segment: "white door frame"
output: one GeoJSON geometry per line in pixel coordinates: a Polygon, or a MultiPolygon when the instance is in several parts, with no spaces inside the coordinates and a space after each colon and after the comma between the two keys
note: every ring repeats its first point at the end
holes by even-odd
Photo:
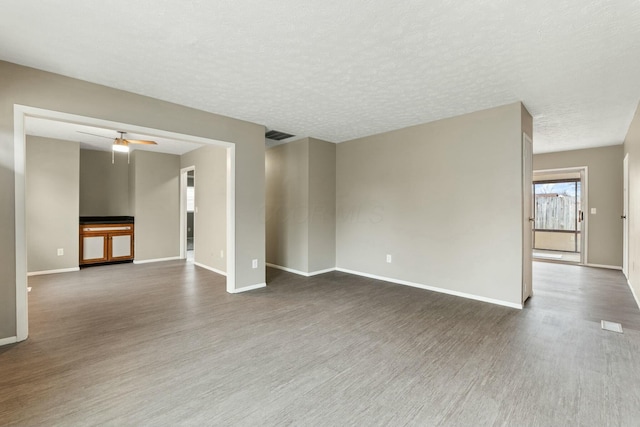
{"type": "Polygon", "coordinates": [[[560,174],[565,173],[580,173],[581,181],[581,197],[582,211],[584,214],[584,219],[582,223],[581,238],[581,256],[580,265],[588,265],[588,227],[589,223],[588,218],[589,218],[588,197],[588,166],[578,166],[576,167],[558,168],[550,169],[534,170],[534,178],[536,174],[551,174],[556,173],[560,174]]]}
{"type": "Polygon", "coordinates": [[[629,153],[626,153],[623,162],[623,218],[622,216],[623,224],[623,255],[622,270],[624,275],[628,280],[629,256],[629,184],[629,153]]]}
{"type": "Polygon", "coordinates": [[[16,292],[16,341],[24,341],[28,336],[27,258],[26,237],[26,215],[25,177],[26,145],[25,122],[27,117],[32,117],[105,128],[115,130],[119,130],[156,137],[173,139],[202,144],[213,145],[225,148],[227,152],[227,265],[226,287],[227,291],[233,294],[236,290],[235,275],[235,144],[228,142],[129,124],[77,115],[39,108],[14,104],[14,161],[15,207],[16,292]]]}
{"type": "MultiPolygon", "coordinates": [[[[195,166],[191,165],[180,170],[180,259],[186,259],[187,253],[186,243],[187,235],[186,229],[187,223],[187,198],[188,176],[188,172],[193,171],[195,172],[195,166]]],[[[195,225],[195,211],[194,213],[194,227],[195,225]]],[[[195,254],[195,244],[194,246],[194,256],[195,254]]],[[[194,235],[194,243],[195,241],[195,233],[194,235]]]]}
{"type": "Polygon", "coordinates": [[[533,236],[534,224],[531,219],[535,216],[535,207],[533,197],[533,142],[531,137],[527,134],[523,132],[522,137],[522,183],[523,231],[522,284],[522,290],[521,299],[523,306],[526,300],[533,296],[533,274],[532,270],[533,254],[533,236]]]}

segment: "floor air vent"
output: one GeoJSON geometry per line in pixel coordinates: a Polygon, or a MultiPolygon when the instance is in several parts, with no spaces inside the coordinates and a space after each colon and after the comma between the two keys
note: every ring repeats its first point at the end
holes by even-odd
{"type": "Polygon", "coordinates": [[[265,137],[268,139],[279,141],[293,137],[294,135],[274,130],[270,130],[265,133],[265,137]]]}
{"type": "Polygon", "coordinates": [[[623,330],[621,324],[619,323],[608,321],[602,320],[601,322],[601,326],[603,330],[606,330],[619,333],[623,333],[623,330]]]}

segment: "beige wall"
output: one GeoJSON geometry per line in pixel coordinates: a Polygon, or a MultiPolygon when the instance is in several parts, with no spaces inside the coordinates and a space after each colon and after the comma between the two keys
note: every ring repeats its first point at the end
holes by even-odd
{"type": "Polygon", "coordinates": [[[29,136],[26,145],[26,216],[27,238],[27,268],[29,272],[35,272],[74,268],[78,268],[79,258],[78,218],[79,214],[78,196],[79,170],[79,143],[52,139],[29,136]],[[57,252],[59,248],[63,249],[64,255],[58,257],[57,252]]]}
{"type": "Polygon", "coordinates": [[[311,274],[335,267],[335,178],[336,144],[312,138],[305,138],[300,140],[270,148],[266,154],[266,188],[267,262],[301,272],[311,274]]]}
{"type": "Polygon", "coordinates": [[[276,146],[267,150],[265,159],[266,167],[266,253],[268,263],[308,273],[308,223],[309,201],[309,139],[305,139],[276,146]]]}
{"type": "Polygon", "coordinates": [[[112,152],[80,149],[80,216],[124,216],[131,215],[131,210],[129,204],[129,167],[126,154],[117,153],[114,164],[112,161],[112,152]]]}
{"type": "Polygon", "coordinates": [[[227,184],[226,177],[227,162],[225,149],[218,147],[202,147],[181,156],[181,168],[195,166],[195,202],[198,212],[194,214],[194,253],[196,262],[226,273],[226,253],[227,247],[226,236],[227,222],[226,188],[227,184]],[[220,256],[222,250],[225,256],[220,256]]]}
{"type": "MultiPolygon", "coordinates": [[[[128,166],[128,177],[131,177],[131,179],[128,179],[128,189],[127,187],[129,213],[126,215],[130,216],[134,216],[136,207],[135,201],[136,187],[134,178],[136,175],[135,161],[129,161],[128,166]]],[[[131,153],[132,158],[134,153],[131,153]]]]}
{"type": "Polygon", "coordinates": [[[522,132],[525,128],[521,103],[509,105],[342,143],[337,146],[337,267],[520,305],[522,296],[523,259],[522,182],[522,132]],[[393,263],[385,263],[386,254],[392,255],[393,263]]]}
{"type": "Polygon", "coordinates": [[[308,240],[309,244],[308,267],[309,272],[321,271],[335,267],[336,229],[336,144],[311,138],[309,138],[309,197],[308,240]]]}
{"type": "Polygon", "coordinates": [[[620,217],[622,213],[622,169],[623,149],[621,145],[615,146],[551,153],[538,154],[534,156],[534,170],[557,169],[584,166],[588,166],[588,204],[589,212],[585,212],[588,229],[587,263],[614,266],[622,266],[622,225],[620,217]],[[590,214],[590,208],[597,208],[597,214],[590,214]]]}
{"type": "Polygon", "coordinates": [[[0,62],[0,338],[16,336],[16,263],[15,240],[14,170],[14,104],[23,105],[170,131],[235,143],[236,174],[235,178],[236,228],[235,243],[236,289],[265,282],[264,259],[265,244],[264,189],[264,126],[225,117],[146,97],[42,71],[5,62],[0,62]],[[259,268],[251,269],[251,259],[259,259],[259,268]]]}
{"type": "Polygon", "coordinates": [[[132,153],[132,160],[135,164],[135,196],[135,209],[133,213],[135,218],[135,260],[140,261],[176,257],[180,256],[179,245],[179,181],[180,157],[176,155],[137,150],[132,153]]]}
{"type": "Polygon", "coordinates": [[[629,222],[628,227],[629,264],[628,269],[629,277],[629,282],[634,292],[637,301],[640,305],[640,105],[639,105],[629,129],[624,142],[624,153],[629,155],[629,203],[627,217],[629,222]]]}

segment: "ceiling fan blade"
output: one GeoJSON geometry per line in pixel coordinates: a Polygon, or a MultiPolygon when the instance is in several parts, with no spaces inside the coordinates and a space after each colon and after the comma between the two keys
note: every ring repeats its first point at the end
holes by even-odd
{"type": "Polygon", "coordinates": [[[114,139],[113,137],[109,137],[101,135],[91,133],[82,131],[76,131],[79,133],[95,136],[104,138],[112,140],[114,139]]]}
{"type": "Polygon", "coordinates": [[[148,140],[137,140],[125,139],[126,142],[132,144],[151,145],[157,145],[157,142],[148,140]]]}

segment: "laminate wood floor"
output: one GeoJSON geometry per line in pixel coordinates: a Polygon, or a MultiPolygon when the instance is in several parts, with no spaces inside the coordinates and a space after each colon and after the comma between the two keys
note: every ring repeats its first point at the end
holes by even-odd
{"type": "Polygon", "coordinates": [[[632,426],[640,426],[640,313],[620,272],[549,263],[534,263],[534,296],[522,311],[336,272],[308,278],[268,269],[268,288],[237,295],[226,294],[223,277],[181,261],[167,263],[94,267],[72,273],[30,278],[30,340],[0,348],[0,425],[297,425],[395,425],[632,426]],[[600,319],[622,322],[624,335],[600,330],[600,319]]]}

